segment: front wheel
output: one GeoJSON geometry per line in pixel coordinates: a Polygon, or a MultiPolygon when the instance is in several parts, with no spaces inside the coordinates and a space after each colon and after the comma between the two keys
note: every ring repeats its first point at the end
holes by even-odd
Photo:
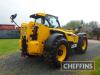
{"type": "Polygon", "coordinates": [[[79,54],[84,54],[87,50],[88,40],[87,42],[87,37],[80,37],[76,50],[76,53],[79,54]]]}

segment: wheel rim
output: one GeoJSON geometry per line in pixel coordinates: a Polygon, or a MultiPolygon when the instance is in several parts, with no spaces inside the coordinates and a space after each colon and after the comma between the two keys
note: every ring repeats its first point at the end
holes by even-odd
{"type": "Polygon", "coordinates": [[[62,61],[66,58],[66,54],[68,53],[66,53],[67,49],[66,51],[66,46],[65,45],[61,45],[58,50],[57,57],[57,58],[58,61],[62,61]]]}
{"type": "Polygon", "coordinates": [[[85,50],[86,48],[86,40],[83,41],[82,49],[85,50]]]}

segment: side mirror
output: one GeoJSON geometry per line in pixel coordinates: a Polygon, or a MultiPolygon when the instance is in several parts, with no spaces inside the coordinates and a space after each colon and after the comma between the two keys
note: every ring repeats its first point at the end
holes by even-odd
{"type": "Polygon", "coordinates": [[[14,20],[17,16],[17,14],[12,15],[10,16],[11,22],[14,22],[14,20]]]}

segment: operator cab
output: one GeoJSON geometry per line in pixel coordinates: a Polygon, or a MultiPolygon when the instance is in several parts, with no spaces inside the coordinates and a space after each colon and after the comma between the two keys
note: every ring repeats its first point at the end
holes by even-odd
{"type": "Polygon", "coordinates": [[[30,15],[30,18],[33,18],[36,23],[38,23],[42,24],[51,28],[60,28],[60,24],[58,20],[58,17],[52,15],[46,14],[41,14],[40,13],[36,14],[30,15]]]}

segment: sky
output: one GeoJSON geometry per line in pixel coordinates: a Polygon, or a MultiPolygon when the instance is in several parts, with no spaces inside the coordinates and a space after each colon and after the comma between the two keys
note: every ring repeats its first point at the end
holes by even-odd
{"type": "Polygon", "coordinates": [[[31,21],[33,20],[29,18],[29,15],[39,12],[43,12],[54,15],[59,17],[60,23],[63,25],[67,23],[72,20],[84,20],[86,22],[94,21],[98,21],[100,24],[100,0],[0,0],[0,24],[11,24],[10,19],[10,15],[17,13],[17,18],[14,20],[19,24],[17,25],[21,25],[22,22],[26,22],[31,21]]]}

